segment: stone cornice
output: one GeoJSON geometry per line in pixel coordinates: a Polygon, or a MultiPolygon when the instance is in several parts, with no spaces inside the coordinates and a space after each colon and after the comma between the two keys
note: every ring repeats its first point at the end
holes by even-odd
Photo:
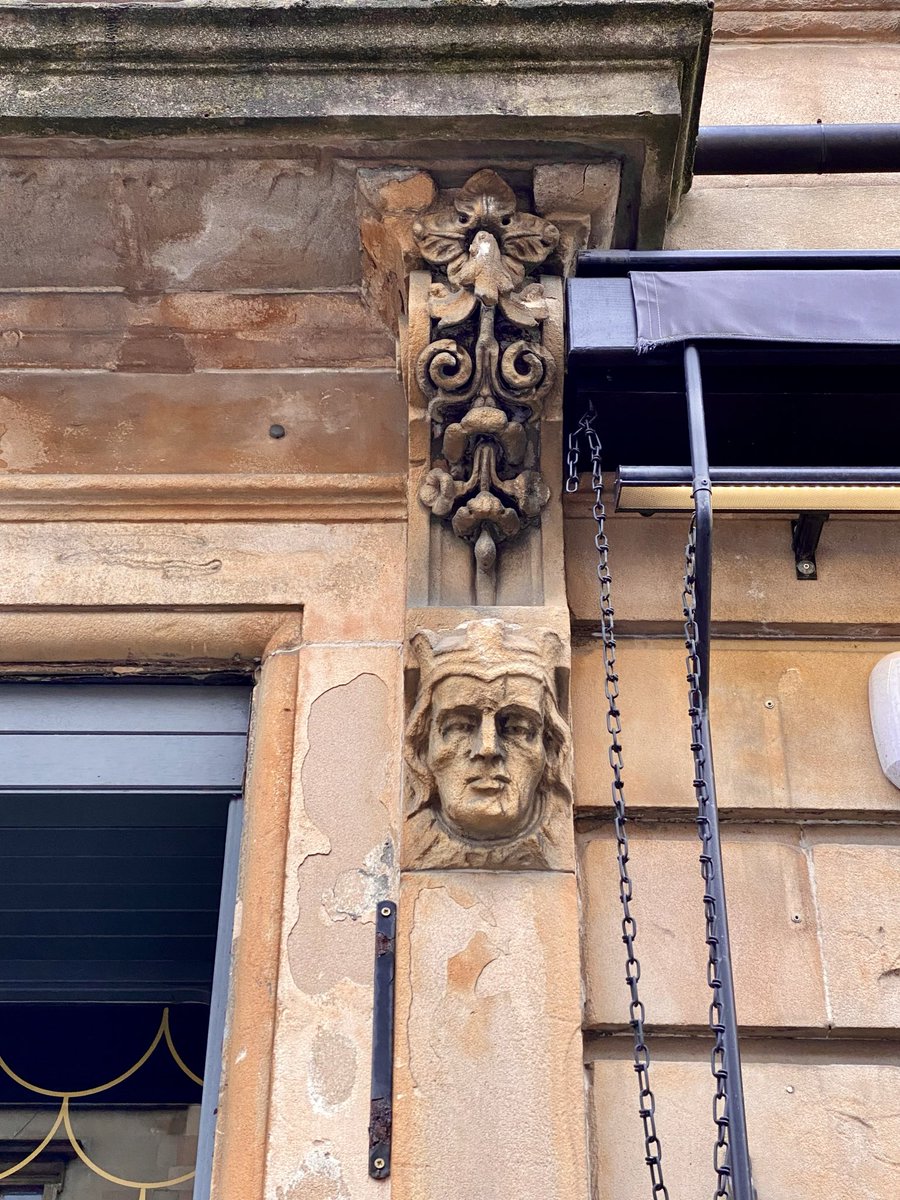
{"type": "Polygon", "coordinates": [[[277,6],[266,3],[233,5],[219,1],[199,4],[0,4],[0,132],[96,134],[103,137],[238,128],[328,139],[350,154],[421,163],[433,159],[435,145],[463,147],[467,158],[499,162],[497,146],[520,147],[528,160],[571,161],[573,143],[588,156],[616,157],[625,163],[625,243],[660,245],[667,220],[687,186],[712,22],[709,0],[525,0],[494,4],[433,0],[277,6]]]}
{"type": "MultiPolygon", "coordinates": [[[[305,66],[330,67],[351,64],[383,67],[392,64],[571,63],[670,58],[695,59],[699,33],[708,28],[711,5],[704,0],[566,0],[560,3],[532,0],[479,7],[465,2],[437,3],[433,0],[408,0],[404,4],[370,3],[235,4],[0,4],[0,57],[29,73],[42,66],[65,71],[90,65],[123,74],[137,67],[252,65],[300,70],[305,66]]],[[[197,116],[215,116],[198,108],[197,116]]]]}

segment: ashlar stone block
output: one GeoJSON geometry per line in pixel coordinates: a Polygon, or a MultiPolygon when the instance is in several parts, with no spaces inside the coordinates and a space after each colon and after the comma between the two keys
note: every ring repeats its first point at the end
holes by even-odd
{"type": "MultiPolygon", "coordinates": [[[[896,642],[796,642],[713,640],[711,680],[711,711],[719,801],[723,810],[758,815],[774,812],[828,813],[839,816],[900,813],[900,794],[882,774],[871,730],[868,702],[868,677],[874,665],[896,642]]],[[[618,645],[626,770],[626,792],[630,805],[642,809],[694,809],[683,643],[673,640],[622,639],[618,645]]],[[[576,807],[608,809],[610,777],[603,712],[601,649],[594,643],[573,649],[572,702],[576,749],[576,807]]]]}
{"type": "MultiPolygon", "coordinates": [[[[899,1165],[900,1116],[892,1099],[900,1086],[900,1068],[884,1047],[861,1052],[857,1061],[834,1061],[834,1051],[814,1052],[808,1043],[780,1043],[744,1048],[744,1075],[748,1131],[755,1185],[760,1198],[802,1196],[806,1200],[883,1200],[896,1194],[899,1165]]],[[[657,1124],[662,1141],[666,1181],[672,1195],[682,1200],[706,1200],[714,1191],[712,1159],[714,1128],[711,1117],[713,1085],[704,1046],[690,1054],[674,1049],[652,1067],[657,1098],[657,1124]]],[[[593,1200],[642,1200],[650,1193],[637,1109],[637,1093],[631,1061],[621,1057],[594,1062],[591,1066],[594,1151],[593,1200]]]]}
{"type": "Polygon", "coordinates": [[[401,881],[397,968],[395,1118],[392,1200],[425,1200],[455,1196],[469,1200],[571,1200],[584,1194],[585,1146],[577,935],[577,902],[574,875],[549,872],[404,872],[401,881]]]}
{"type": "Polygon", "coordinates": [[[812,852],[822,932],[822,946],[834,1023],[837,1027],[898,1028],[900,1024],[900,844],[877,844],[881,839],[895,841],[887,831],[862,832],[854,845],[849,842],[845,833],[823,830],[820,835],[824,840],[813,846],[812,852]]]}
{"type": "MultiPolygon", "coordinates": [[[[825,1027],[827,1015],[815,912],[806,857],[797,832],[745,827],[723,831],[723,850],[739,1021],[745,1026],[770,1028],[825,1027]]],[[[704,938],[702,887],[698,862],[699,842],[694,825],[631,827],[631,868],[636,893],[632,908],[638,924],[637,948],[642,968],[642,992],[652,1024],[664,1026],[706,1026],[710,996],[706,981],[707,951],[704,938]]],[[[580,875],[584,921],[583,946],[587,1024],[594,1027],[627,1026],[628,1015],[615,846],[610,830],[586,834],[580,844],[580,875]]]]}

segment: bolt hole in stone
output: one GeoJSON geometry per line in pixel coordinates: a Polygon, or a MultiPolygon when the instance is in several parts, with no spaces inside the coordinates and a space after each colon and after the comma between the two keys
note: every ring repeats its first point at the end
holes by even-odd
{"type": "Polygon", "coordinates": [[[792,921],[795,923],[801,923],[801,914],[792,914],[792,921]]]}
{"type": "Polygon", "coordinates": [[[284,437],[286,433],[285,427],[280,424],[272,424],[269,429],[269,436],[274,439],[280,439],[284,437]]]}
{"type": "Polygon", "coordinates": [[[775,701],[771,699],[764,700],[764,707],[769,710],[775,709],[775,701]]]}

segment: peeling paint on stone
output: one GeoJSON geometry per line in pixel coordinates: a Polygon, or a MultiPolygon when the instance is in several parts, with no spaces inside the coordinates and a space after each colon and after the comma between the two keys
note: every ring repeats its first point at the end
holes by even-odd
{"type": "Polygon", "coordinates": [[[331,1114],[349,1099],[356,1084],[359,1055],[357,1046],[344,1034],[332,1029],[319,1028],[313,1041],[307,1076],[307,1089],[313,1109],[320,1114],[331,1114]]]}
{"type": "Polygon", "coordinates": [[[349,1200],[350,1194],[343,1177],[341,1164],[334,1154],[332,1146],[328,1143],[322,1143],[313,1147],[304,1157],[295,1178],[284,1187],[278,1186],[276,1190],[277,1200],[349,1200]]]}
{"type": "Polygon", "coordinates": [[[395,856],[393,841],[389,839],[367,853],[362,867],[343,872],[337,878],[333,888],[323,894],[323,906],[330,919],[337,922],[347,920],[374,923],[374,911],[378,901],[391,897],[395,872],[395,856]]]}
{"type": "Polygon", "coordinates": [[[308,749],[301,768],[304,813],[327,849],[310,851],[298,867],[298,919],[287,940],[292,977],[300,989],[313,995],[327,992],[342,976],[367,984],[371,977],[371,929],[376,901],[393,893],[395,855],[387,816],[393,752],[389,731],[387,687],[382,679],[368,672],[322,693],[311,703],[307,725],[308,749]],[[321,950],[328,930],[340,929],[340,954],[321,950]]]}

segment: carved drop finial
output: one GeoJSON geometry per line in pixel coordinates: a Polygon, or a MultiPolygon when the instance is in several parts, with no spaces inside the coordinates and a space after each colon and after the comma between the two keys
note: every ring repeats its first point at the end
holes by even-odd
{"type": "Polygon", "coordinates": [[[407,725],[405,751],[409,778],[403,854],[409,865],[430,867],[561,868],[571,865],[571,733],[561,713],[557,681],[563,652],[560,640],[551,630],[530,631],[498,620],[470,621],[445,634],[420,630],[411,641],[420,671],[416,700],[407,725]]]}
{"type": "Polygon", "coordinates": [[[420,490],[421,501],[475,547],[477,604],[495,603],[497,545],[514,537],[541,514],[550,492],[536,468],[539,455],[538,424],[546,395],[556,380],[558,366],[542,344],[541,327],[549,312],[542,285],[527,274],[546,259],[559,242],[559,230],[547,219],[517,211],[516,194],[495,172],[483,169],[469,179],[450,204],[423,215],[413,226],[413,238],[423,258],[439,271],[428,296],[428,313],[433,323],[432,339],[416,361],[416,381],[429,402],[428,412],[441,443],[442,458],[427,475],[420,490]]]}

